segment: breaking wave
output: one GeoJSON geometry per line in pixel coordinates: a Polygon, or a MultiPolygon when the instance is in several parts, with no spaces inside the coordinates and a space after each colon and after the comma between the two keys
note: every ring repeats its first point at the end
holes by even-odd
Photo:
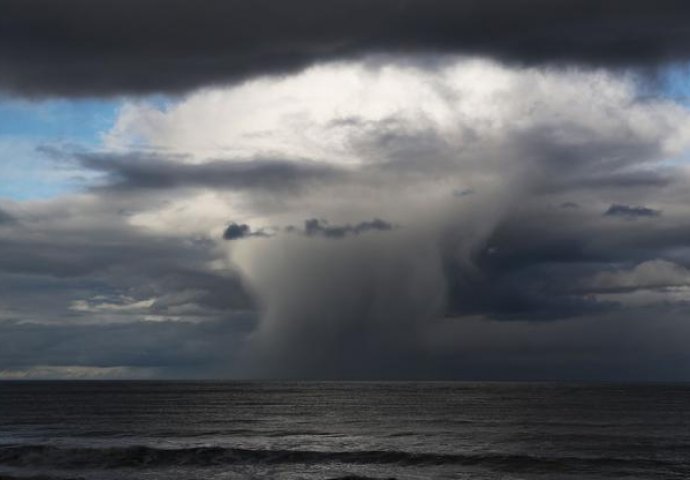
{"type": "Polygon", "coordinates": [[[419,466],[447,465],[470,466],[516,471],[572,471],[591,468],[680,469],[687,472],[690,465],[674,464],[652,459],[634,459],[567,457],[542,457],[527,455],[414,453],[399,451],[313,451],[268,449],[264,450],[214,447],[205,447],[174,449],[166,449],[143,446],[108,448],[63,448],[46,445],[11,445],[0,447],[0,465],[16,467],[45,467],[65,469],[98,468],[125,468],[189,466],[276,464],[321,464],[334,463],[360,465],[386,465],[419,466]]]}

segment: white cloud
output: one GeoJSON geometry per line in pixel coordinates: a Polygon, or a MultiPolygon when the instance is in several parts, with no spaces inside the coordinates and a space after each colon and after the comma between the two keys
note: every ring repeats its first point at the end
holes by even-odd
{"type": "Polygon", "coordinates": [[[107,139],[107,145],[116,149],[145,148],[193,155],[193,161],[199,162],[208,157],[238,158],[265,155],[309,158],[341,164],[372,163],[375,159],[362,157],[356,145],[369,133],[385,134],[386,122],[395,122],[395,128],[412,132],[435,131],[460,148],[469,130],[486,143],[503,139],[507,133],[542,127],[556,129],[552,133],[573,144],[590,141],[594,138],[619,139],[630,137],[661,142],[667,155],[678,153],[690,143],[687,109],[664,100],[638,101],[634,80],[599,71],[522,69],[510,68],[485,60],[459,59],[436,69],[416,68],[413,63],[338,63],[315,66],[298,75],[254,80],[235,87],[208,89],[191,94],[178,102],[162,107],[143,101],[125,105],[107,139]]]}
{"type": "Polygon", "coordinates": [[[232,161],[263,157],[281,160],[303,159],[344,167],[357,176],[343,183],[325,186],[315,182],[298,195],[272,197],[270,192],[196,193],[179,196],[164,205],[153,205],[129,218],[132,225],[169,233],[213,235],[222,222],[238,221],[266,226],[299,222],[310,216],[323,216],[335,221],[357,222],[373,214],[406,224],[411,213],[447,211],[452,193],[459,187],[475,189],[480,199],[466,199],[466,203],[512,203],[517,191],[528,189],[536,182],[551,184],[562,171],[564,180],[576,175],[572,171],[595,176],[621,168],[636,168],[674,156],[690,145],[690,111],[668,100],[639,98],[634,79],[601,71],[512,68],[486,60],[459,58],[432,69],[407,61],[320,64],[294,76],[260,78],[237,86],[202,90],[164,106],[142,101],[125,104],[105,143],[114,150],[146,149],[172,154],[168,160],[201,163],[215,159],[232,161]],[[400,164],[400,169],[365,171],[388,162],[400,164]]]}
{"type": "Polygon", "coordinates": [[[630,269],[623,269],[599,272],[591,281],[589,287],[599,291],[593,296],[599,300],[616,302],[629,307],[637,307],[664,303],[668,304],[690,302],[690,270],[680,265],[664,260],[653,260],[651,261],[643,262],[630,269]]]}
{"type": "Polygon", "coordinates": [[[592,287],[607,289],[632,289],[690,286],[690,270],[684,267],[665,260],[653,260],[638,264],[633,269],[601,272],[596,275],[592,283],[592,287]]]}

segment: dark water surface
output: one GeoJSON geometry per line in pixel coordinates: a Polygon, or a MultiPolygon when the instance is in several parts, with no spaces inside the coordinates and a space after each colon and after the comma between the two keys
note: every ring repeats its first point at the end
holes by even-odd
{"type": "Polygon", "coordinates": [[[101,479],[325,479],[349,477],[416,479],[436,478],[461,479],[690,479],[690,385],[593,385],[466,383],[266,383],[150,382],[0,382],[0,478],[35,477],[101,479]]]}

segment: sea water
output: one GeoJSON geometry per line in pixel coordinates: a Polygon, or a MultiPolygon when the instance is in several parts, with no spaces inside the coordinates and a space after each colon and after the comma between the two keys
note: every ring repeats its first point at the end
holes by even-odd
{"type": "Polygon", "coordinates": [[[521,479],[690,479],[690,385],[614,385],[495,383],[443,383],[107,382],[0,382],[0,478],[40,477],[54,479],[320,479],[357,478],[516,480],[521,479]]]}

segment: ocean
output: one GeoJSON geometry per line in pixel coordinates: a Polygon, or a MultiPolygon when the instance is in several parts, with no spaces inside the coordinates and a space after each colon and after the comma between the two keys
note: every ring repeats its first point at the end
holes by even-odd
{"type": "Polygon", "coordinates": [[[690,385],[603,385],[529,383],[427,383],[123,382],[0,382],[0,478],[85,479],[353,479],[357,478],[514,480],[541,479],[690,479],[690,385]]]}

